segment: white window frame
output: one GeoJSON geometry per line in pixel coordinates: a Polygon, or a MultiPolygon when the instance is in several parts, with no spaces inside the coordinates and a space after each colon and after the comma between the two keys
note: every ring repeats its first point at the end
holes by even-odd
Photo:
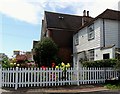
{"type": "Polygon", "coordinates": [[[78,45],[79,45],[79,37],[77,33],[75,36],[75,41],[74,39],[75,46],[78,45]]]}
{"type": "Polygon", "coordinates": [[[88,53],[89,57],[88,56],[89,61],[94,61],[95,54],[95,50],[93,49],[89,50],[88,49],[88,53]]]}
{"type": "Polygon", "coordinates": [[[95,38],[94,29],[94,24],[93,24],[89,26],[88,29],[88,41],[93,40],[95,38]]]}

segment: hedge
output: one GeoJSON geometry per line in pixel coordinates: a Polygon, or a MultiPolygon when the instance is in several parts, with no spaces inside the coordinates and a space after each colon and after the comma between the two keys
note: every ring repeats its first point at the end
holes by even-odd
{"type": "Polygon", "coordinates": [[[83,61],[82,63],[83,67],[115,67],[117,62],[117,59],[104,59],[106,60],[102,60],[92,61],[83,61]]]}

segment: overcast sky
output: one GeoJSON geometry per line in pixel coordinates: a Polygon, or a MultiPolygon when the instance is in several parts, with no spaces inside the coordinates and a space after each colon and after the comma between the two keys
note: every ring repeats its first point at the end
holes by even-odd
{"type": "Polygon", "coordinates": [[[90,16],[95,17],[101,13],[106,9],[108,8],[111,9],[118,10],[118,1],[120,0],[0,0],[0,53],[5,53],[10,56],[12,56],[12,54],[13,50],[30,51],[32,47],[32,44],[33,40],[38,40],[40,39],[41,21],[42,20],[44,15],[44,11],[48,11],[57,12],[75,15],[83,15],[83,10],[85,10],[89,11],[90,15],[90,16]]]}

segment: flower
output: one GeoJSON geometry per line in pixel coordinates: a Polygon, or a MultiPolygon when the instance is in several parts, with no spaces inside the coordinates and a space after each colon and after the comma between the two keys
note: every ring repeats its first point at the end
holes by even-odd
{"type": "Polygon", "coordinates": [[[17,64],[18,68],[20,65],[21,64],[17,64]]]}
{"type": "Polygon", "coordinates": [[[59,68],[57,65],[56,68],[59,68]]]}
{"type": "Polygon", "coordinates": [[[61,65],[64,66],[65,65],[62,61],[61,65]]]}
{"type": "Polygon", "coordinates": [[[44,66],[40,67],[44,70],[46,70],[47,67],[44,66]]]}
{"type": "Polygon", "coordinates": [[[10,65],[15,65],[12,63],[10,63],[10,65]]]}
{"type": "Polygon", "coordinates": [[[68,64],[67,62],[66,68],[69,68],[70,66],[69,62],[68,64]]]}
{"type": "Polygon", "coordinates": [[[16,63],[13,64],[16,65],[16,63]]]}
{"type": "Polygon", "coordinates": [[[55,63],[53,61],[52,66],[53,69],[55,67],[55,63]]]}

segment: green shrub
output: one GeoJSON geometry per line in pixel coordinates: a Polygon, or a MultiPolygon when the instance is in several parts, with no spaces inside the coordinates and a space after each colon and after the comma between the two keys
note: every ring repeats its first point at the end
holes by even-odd
{"type": "Polygon", "coordinates": [[[82,63],[83,67],[114,67],[116,65],[117,61],[116,59],[106,59],[104,60],[91,61],[85,61],[82,63]]]}
{"type": "Polygon", "coordinates": [[[120,90],[120,83],[116,84],[113,85],[109,84],[108,84],[103,87],[114,90],[117,90],[115,89],[120,90]]]}

